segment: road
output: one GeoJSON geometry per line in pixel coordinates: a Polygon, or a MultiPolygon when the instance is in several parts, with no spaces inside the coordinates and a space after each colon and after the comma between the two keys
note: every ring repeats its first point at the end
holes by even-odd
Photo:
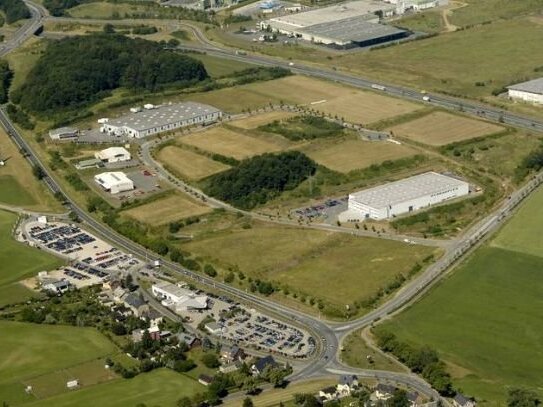
{"type": "Polygon", "coordinates": [[[31,13],[31,18],[24,21],[24,24],[19,29],[15,31],[10,39],[0,46],[0,57],[3,57],[21,45],[37,31],[42,25],[47,12],[42,6],[31,2],[25,1],[31,13]]]}

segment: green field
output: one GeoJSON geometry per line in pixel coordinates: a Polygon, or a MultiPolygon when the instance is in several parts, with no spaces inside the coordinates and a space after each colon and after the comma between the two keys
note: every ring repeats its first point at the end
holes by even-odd
{"type": "Polygon", "coordinates": [[[212,56],[203,54],[188,54],[192,57],[201,61],[204,65],[209,75],[213,78],[225,76],[229,76],[236,72],[249,68],[253,67],[255,66],[239,61],[235,61],[227,60],[212,56]]]}
{"type": "Polygon", "coordinates": [[[142,12],[147,9],[143,6],[124,4],[116,4],[104,2],[92,2],[94,3],[81,4],[68,10],[69,15],[75,18],[104,19],[108,19],[113,18],[117,15],[123,17],[128,14],[131,14],[137,12],[142,12]]]}
{"type": "Polygon", "coordinates": [[[2,267],[0,271],[0,286],[6,285],[37,274],[40,271],[53,269],[63,264],[63,262],[55,257],[45,253],[37,249],[29,247],[21,243],[16,242],[11,235],[11,229],[17,218],[14,214],[3,211],[0,211],[0,263],[2,267]]]}
{"type": "Polygon", "coordinates": [[[129,380],[120,379],[89,388],[83,389],[27,404],[33,407],[51,407],[86,406],[97,405],[103,407],[133,407],[144,403],[149,406],[174,407],[177,400],[184,396],[191,396],[196,393],[205,391],[205,387],[199,384],[196,380],[164,368],[143,374],[129,380]]]}
{"type": "Polygon", "coordinates": [[[503,405],[508,386],[523,386],[542,389],[543,383],[543,321],[541,317],[543,310],[543,248],[541,244],[540,231],[543,226],[543,213],[540,209],[543,202],[543,189],[539,189],[503,229],[492,243],[480,249],[449,278],[416,304],[390,322],[385,323],[384,327],[394,332],[401,338],[413,343],[429,345],[437,349],[448,364],[456,386],[492,406],[503,405]]]}
{"type": "Polygon", "coordinates": [[[0,175],[0,191],[2,191],[2,195],[1,199],[2,203],[15,206],[27,206],[35,204],[36,202],[33,198],[22,185],[18,182],[16,178],[10,175],[0,175]]]}
{"type": "Polygon", "coordinates": [[[459,8],[453,12],[450,18],[451,23],[461,27],[502,19],[509,19],[517,17],[524,14],[528,14],[540,12],[543,8],[543,2],[540,0],[523,0],[519,1],[503,0],[462,0],[468,6],[459,8]]]}

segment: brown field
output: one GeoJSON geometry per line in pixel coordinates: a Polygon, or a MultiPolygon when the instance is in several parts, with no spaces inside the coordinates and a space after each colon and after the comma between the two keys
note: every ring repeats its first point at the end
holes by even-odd
{"type": "Polygon", "coordinates": [[[260,114],[246,118],[230,122],[229,124],[238,128],[249,130],[250,129],[254,129],[260,126],[274,121],[275,120],[282,120],[290,118],[295,116],[295,114],[289,112],[279,111],[271,112],[260,114]]]}
{"type": "Polygon", "coordinates": [[[160,225],[192,216],[198,216],[210,212],[211,208],[203,205],[191,199],[180,194],[175,194],[122,212],[122,214],[133,218],[139,221],[153,225],[160,225]]]}
{"type": "Polygon", "coordinates": [[[302,150],[308,156],[320,164],[328,168],[338,172],[347,173],[354,170],[368,167],[373,164],[378,164],[386,160],[394,160],[416,154],[416,151],[411,148],[404,145],[399,145],[388,142],[374,142],[350,139],[337,141],[314,144],[302,150]]]}
{"type": "Polygon", "coordinates": [[[505,129],[500,126],[482,121],[467,118],[443,112],[434,112],[420,118],[389,128],[394,134],[412,139],[415,141],[436,146],[440,146],[469,139],[480,137],[496,133],[505,129]]]}
{"type": "Polygon", "coordinates": [[[181,175],[192,180],[199,180],[230,168],[228,165],[218,162],[204,156],[182,148],[174,146],[168,146],[160,150],[160,151],[157,155],[158,160],[165,164],[181,175]]]}
{"type": "Polygon", "coordinates": [[[281,148],[277,144],[237,133],[221,127],[217,127],[204,132],[191,134],[180,138],[181,142],[204,150],[241,160],[247,158],[269,152],[279,151],[281,148]]]}

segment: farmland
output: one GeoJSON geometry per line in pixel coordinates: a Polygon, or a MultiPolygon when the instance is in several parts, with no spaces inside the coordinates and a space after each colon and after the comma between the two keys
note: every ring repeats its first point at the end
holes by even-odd
{"type": "Polygon", "coordinates": [[[222,127],[218,127],[202,132],[196,133],[179,138],[180,142],[212,153],[216,153],[225,156],[232,157],[239,160],[266,153],[279,151],[280,147],[271,141],[263,140],[257,138],[244,135],[222,127]]]}
{"type": "Polygon", "coordinates": [[[439,146],[485,136],[503,131],[503,127],[488,122],[480,121],[442,112],[434,112],[420,118],[397,125],[387,129],[395,135],[408,138],[418,142],[435,146],[439,146]]]}
{"type": "Polygon", "coordinates": [[[541,296],[543,288],[543,255],[538,234],[543,224],[540,208],[543,201],[543,190],[539,189],[527,202],[491,243],[481,248],[451,276],[409,309],[383,326],[396,333],[399,337],[412,343],[427,344],[435,348],[447,363],[456,385],[466,393],[487,401],[491,406],[503,405],[507,387],[514,386],[540,387],[543,363],[543,325],[540,316],[543,311],[541,296]]]}
{"type": "Polygon", "coordinates": [[[229,166],[188,150],[175,146],[167,146],[162,148],[157,155],[158,160],[165,164],[165,165],[183,178],[187,178],[191,180],[198,180],[223,171],[229,168],[229,166]]]}
{"type": "Polygon", "coordinates": [[[188,217],[201,215],[209,212],[211,209],[181,194],[175,193],[164,198],[158,199],[146,204],[141,205],[121,212],[125,216],[131,217],[139,221],[153,226],[165,224],[174,221],[180,220],[188,217]]]}
{"type": "Polygon", "coordinates": [[[347,173],[351,171],[368,167],[373,164],[379,164],[386,160],[394,160],[414,155],[416,151],[406,146],[385,142],[372,142],[351,138],[340,138],[342,139],[328,140],[312,144],[301,149],[306,154],[318,163],[332,170],[347,173]]]}

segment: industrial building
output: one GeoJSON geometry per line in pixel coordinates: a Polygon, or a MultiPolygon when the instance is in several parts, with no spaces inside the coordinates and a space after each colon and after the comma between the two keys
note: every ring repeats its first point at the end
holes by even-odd
{"type": "Polygon", "coordinates": [[[508,96],[513,99],[538,104],[543,104],[543,78],[536,79],[521,83],[510,86],[507,87],[508,91],[508,96]]]}
{"type": "Polygon", "coordinates": [[[108,163],[115,163],[119,162],[128,161],[131,159],[131,155],[129,151],[122,147],[111,147],[95,153],[95,158],[103,162],[108,163]]]}
{"type": "Polygon", "coordinates": [[[403,38],[409,35],[408,31],[388,25],[379,24],[380,18],[392,16],[397,13],[397,6],[379,1],[361,0],[344,3],[294,14],[289,14],[264,21],[260,23],[260,29],[269,30],[315,43],[322,44],[338,48],[348,48],[356,46],[368,46],[403,38]]]}
{"type": "Polygon", "coordinates": [[[208,308],[208,297],[205,295],[198,295],[192,291],[168,282],[161,282],[152,286],[152,291],[153,295],[160,299],[164,306],[173,307],[178,312],[190,310],[200,310],[208,308]]]}
{"type": "Polygon", "coordinates": [[[132,108],[130,113],[117,119],[100,119],[101,126],[100,131],[112,136],[122,136],[134,138],[141,138],[188,126],[200,124],[208,124],[217,121],[223,116],[220,110],[208,105],[194,102],[182,102],[184,103],[171,104],[159,106],[155,106],[148,104],[144,106],[144,109],[132,108]]]}
{"type": "Polygon", "coordinates": [[[103,189],[113,194],[129,191],[134,189],[134,185],[133,181],[126,176],[123,172],[103,172],[105,173],[98,174],[94,176],[95,182],[99,184],[103,189]]]}
{"type": "Polygon", "coordinates": [[[77,140],[79,136],[79,130],[75,128],[67,127],[64,127],[55,129],[49,131],[49,136],[52,140],[56,141],[69,140],[77,140]]]}
{"type": "Polygon", "coordinates": [[[442,202],[470,194],[469,183],[452,177],[432,172],[422,174],[350,194],[348,201],[348,209],[339,215],[339,222],[359,222],[367,219],[380,220],[388,219],[403,214],[419,210],[442,202]]]}
{"type": "Polygon", "coordinates": [[[402,14],[406,12],[411,10],[416,12],[448,4],[450,2],[447,0],[383,0],[389,3],[393,4],[397,6],[397,14],[402,14]]]}

